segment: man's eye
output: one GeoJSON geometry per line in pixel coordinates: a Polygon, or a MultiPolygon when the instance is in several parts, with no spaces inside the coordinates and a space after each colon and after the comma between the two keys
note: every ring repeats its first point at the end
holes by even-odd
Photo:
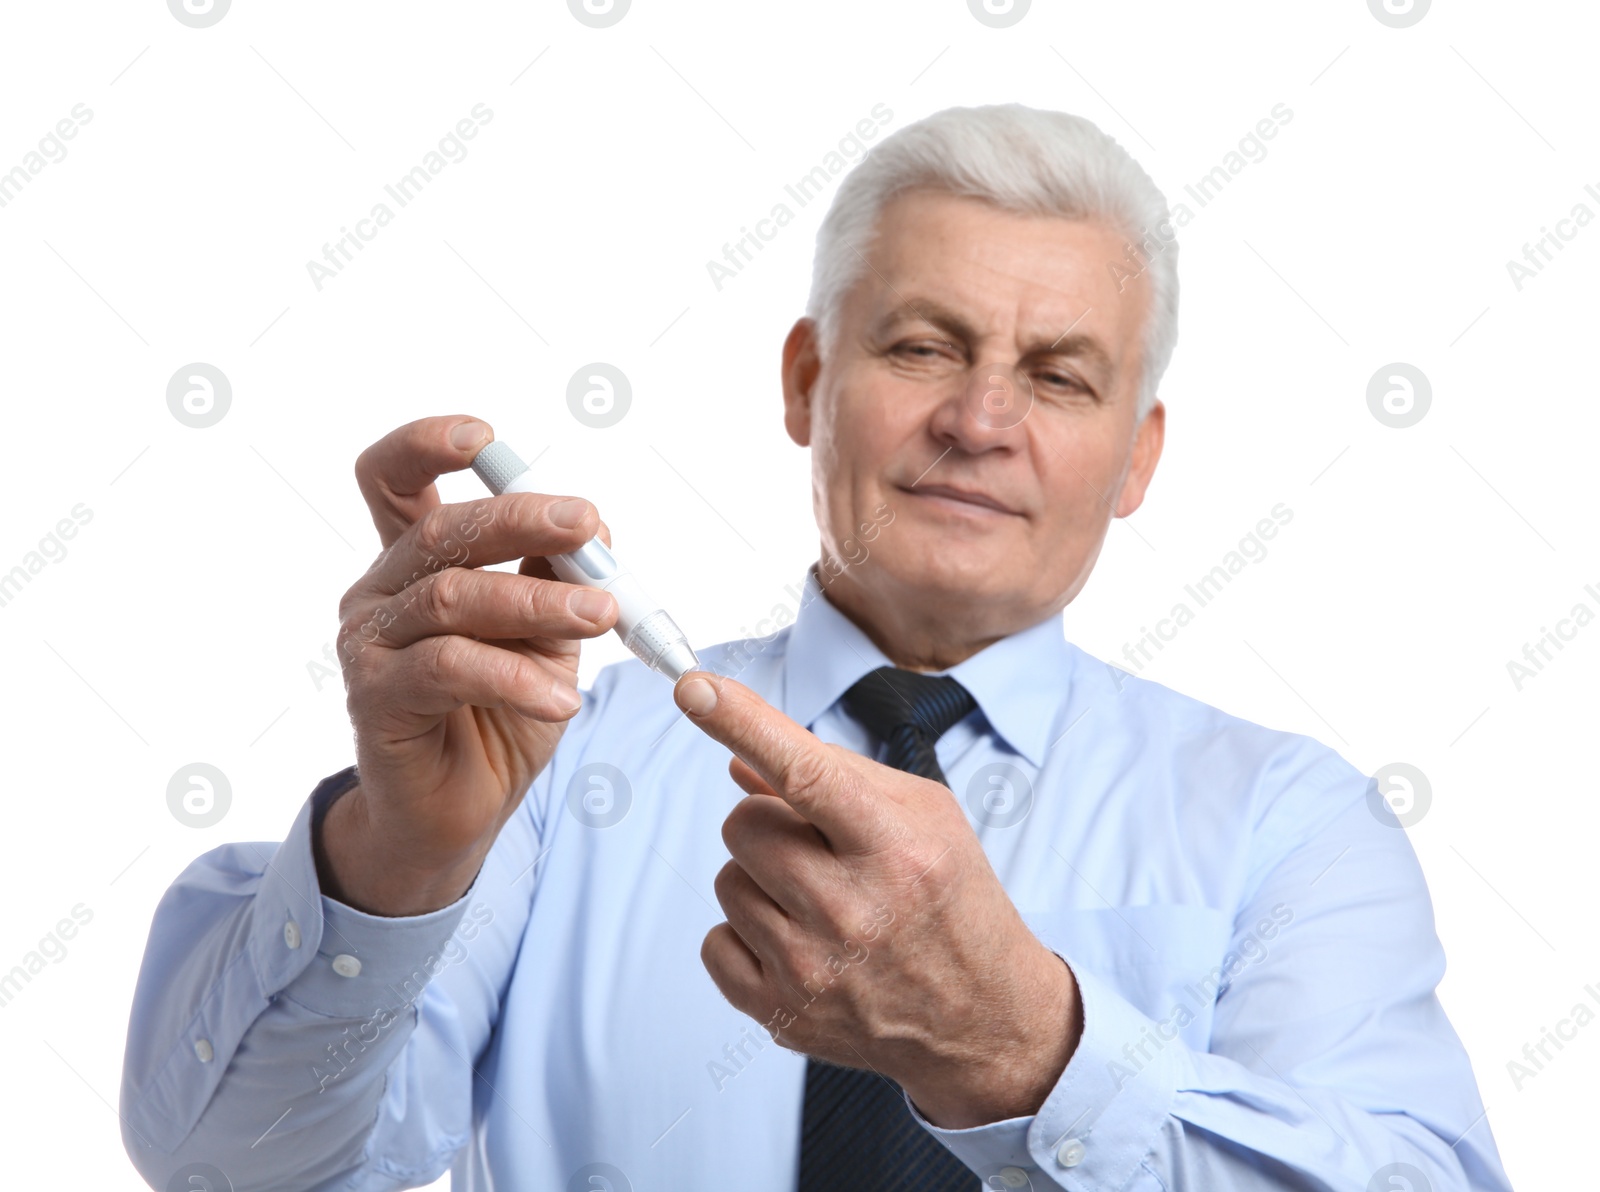
{"type": "Polygon", "coordinates": [[[1035,383],[1054,388],[1069,388],[1084,389],[1083,385],[1076,377],[1066,374],[1050,371],[1046,371],[1036,376],[1035,383]]]}
{"type": "Polygon", "coordinates": [[[898,344],[894,350],[898,354],[913,356],[920,359],[930,359],[939,355],[942,349],[935,345],[920,343],[898,344]]]}

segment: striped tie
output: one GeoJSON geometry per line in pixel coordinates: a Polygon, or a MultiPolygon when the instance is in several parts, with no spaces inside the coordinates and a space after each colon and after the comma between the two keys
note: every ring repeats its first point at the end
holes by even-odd
{"type": "MultiPolygon", "coordinates": [[[[837,1066],[814,1058],[808,1060],[802,1128],[799,1192],[969,1192],[982,1186],[977,1175],[911,1117],[899,1085],[874,1071],[837,1066]]],[[[935,755],[935,743],[943,733],[977,707],[973,698],[955,679],[883,667],[869,673],[846,692],[841,701],[848,713],[887,745],[886,764],[949,785],[935,755]]]]}

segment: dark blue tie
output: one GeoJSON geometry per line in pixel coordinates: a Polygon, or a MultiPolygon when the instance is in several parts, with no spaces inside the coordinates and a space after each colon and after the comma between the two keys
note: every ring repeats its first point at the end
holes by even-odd
{"type": "MultiPolygon", "coordinates": [[[[979,1177],[911,1117],[898,1084],[871,1069],[846,1068],[810,1058],[807,1067],[801,1143],[799,1192],[964,1192],[980,1187],[979,1177]]],[[[933,748],[940,736],[975,708],[975,700],[955,679],[883,667],[869,673],[847,691],[840,701],[847,712],[887,746],[886,764],[948,785],[933,748]]]]}

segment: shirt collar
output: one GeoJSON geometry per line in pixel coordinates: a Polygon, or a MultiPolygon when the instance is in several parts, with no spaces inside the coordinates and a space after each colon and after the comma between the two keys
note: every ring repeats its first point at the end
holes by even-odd
{"type": "MultiPolygon", "coordinates": [[[[1016,751],[1036,767],[1042,767],[1049,744],[1048,735],[1066,698],[1072,659],[1059,615],[1055,615],[998,641],[945,672],[958,680],[972,695],[992,728],[1016,751]]],[[[787,714],[809,728],[858,680],[874,668],[892,664],[866,634],[828,600],[814,571],[809,572],[785,653],[783,700],[787,714]]]]}

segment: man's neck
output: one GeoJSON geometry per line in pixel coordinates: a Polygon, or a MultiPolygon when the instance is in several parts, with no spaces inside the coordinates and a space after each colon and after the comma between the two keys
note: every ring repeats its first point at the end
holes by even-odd
{"type": "Polygon", "coordinates": [[[906,607],[891,607],[888,602],[876,601],[844,571],[831,579],[814,563],[811,570],[824,596],[833,607],[860,629],[895,666],[912,671],[941,671],[949,669],[1017,630],[981,632],[984,628],[979,619],[933,607],[922,601],[906,602],[906,607]],[[962,633],[977,627],[978,633],[962,633]]]}

